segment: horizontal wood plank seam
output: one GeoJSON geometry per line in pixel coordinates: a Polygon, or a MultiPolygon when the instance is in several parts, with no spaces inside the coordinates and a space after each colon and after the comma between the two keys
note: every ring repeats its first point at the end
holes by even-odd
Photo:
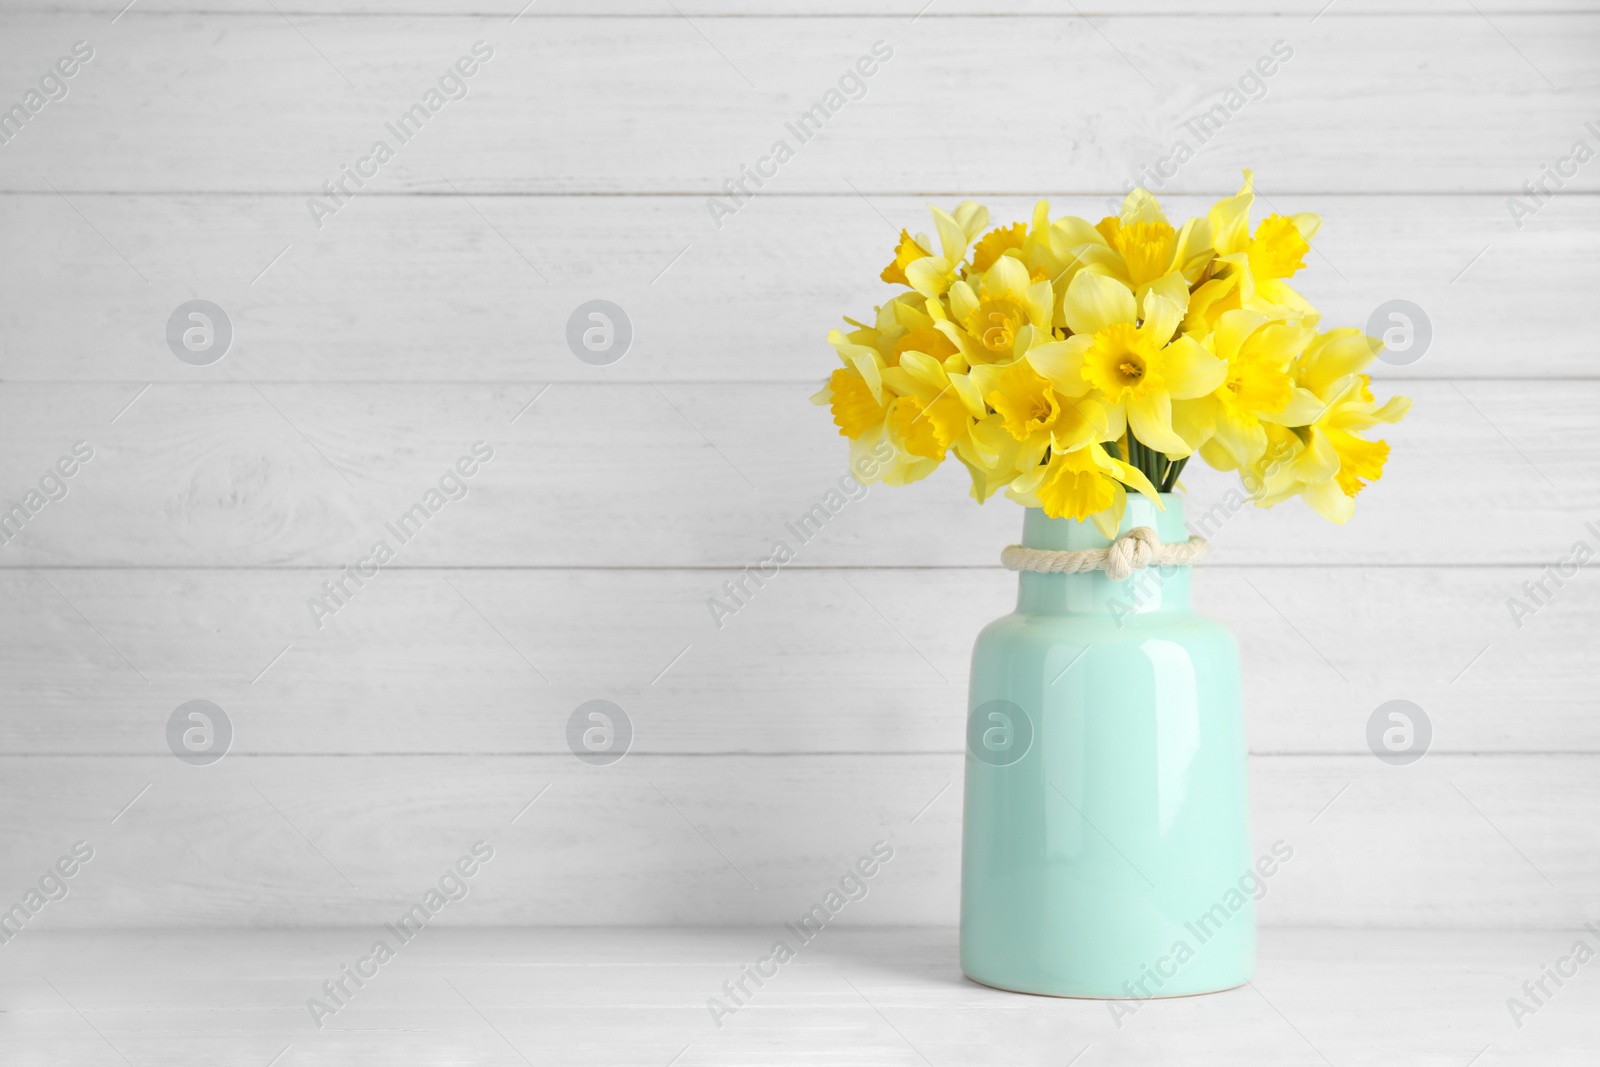
{"type": "MultiPolygon", "coordinates": [[[[748,564],[703,565],[513,564],[466,564],[424,565],[393,563],[384,565],[384,572],[436,573],[469,572],[540,573],[548,572],[607,573],[661,572],[666,573],[737,573],[748,569],[748,564]]],[[[1359,570],[1498,570],[1515,571],[1550,566],[1551,559],[1504,562],[1465,562],[1437,561],[1410,563],[1382,562],[1323,562],[1207,563],[1207,570],[1280,570],[1313,571],[1359,570]]],[[[339,569],[332,564],[236,565],[56,564],[0,563],[0,573],[61,572],[247,572],[270,573],[323,572],[339,569]]],[[[1005,572],[999,564],[870,564],[822,565],[797,563],[784,565],[784,572],[832,573],[933,571],[938,572],[988,571],[1005,572]]]]}
{"type": "MultiPolygon", "coordinates": [[[[930,9],[917,17],[953,22],[958,19],[982,20],[1167,19],[1181,18],[1211,21],[1244,18],[1283,18],[1292,13],[1287,7],[1272,9],[1264,8],[1247,10],[1176,12],[1154,9],[1124,12],[1082,9],[1056,12],[937,12],[930,9]]],[[[878,20],[907,18],[905,9],[837,12],[692,12],[692,18],[706,20],[765,20],[769,21],[878,20]]],[[[311,19],[401,19],[408,18],[509,20],[506,11],[328,11],[284,7],[280,14],[311,19]]],[[[141,6],[136,9],[143,17],[221,17],[278,18],[280,12],[272,7],[227,9],[141,6]]],[[[529,11],[523,18],[552,21],[649,20],[667,21],[684,17],[676,13],[646,12],[616,12],[582,13],[529,11]]],[[[1476,12],[1405,10],[1338,12],[1330,10],[1321,16],[1349,21],[1384,18],[1478,19],[1476,12]]],[[[101,7],[62,8],[40,7],[11,8],[0,20],[19,15],[65,17],[115,14],[126,5],[114,4],[101,7]]],[[[1600,8],[1525,10],[1521,8],[1477,5],[1483,13],[1510,17],[1565,17],[1598,14],[1600,8]]]]}
{"type": "MultiPolygon", "coordinates": [[[[308,195],[325,196],[320,187],[297,190],[217,189],[175,189],[145,190],[81,189],[63,184],[59,191],[82,197],[107,197],[278,198],[299,199],[308,195]]],[[[1011,199],[1066,197],[1099,198],[1123,196],[1121,190],[973,190],[924,190],[879,188],[862,190],[868,196],[916,198],[1011,199]]],[[[726,195],[721,189],[709,187],[704,189],[597,191],[472,190],[473,198],[580,199],[604,199],[697,198],[726,195]]],[[[1439,199],[1443,197],[1497,199],[1509,196],[1527,197],[1527,190],[1405,190],[1335,191],[1274,186],[1276,197],[1439,199]]],[[[446,190],[372,190],[362,190],[364,199],[457,199],[459,194],[446,190]]],[[[820,191],[762,191],[763,200],[836,199],[842,201],[857,199],[854,195],[820,191]]],[[[1160,194],[1167,199],[1232,197],[1237,188],[1167,190],[1160,194]]],[[[60,194],[52,189],[0,188],[0,196],[57,198],[60,194]]],[[[1562,199],[1600,197],[1600,190],[1562,189],[1562,199]]]]}
{"type": "MultiPolygon", "coordinates": [[[[7,379],[0,375],[0,389],[11,387],[42,387],[173,386],[213,388],[258,386],[397,387],[439,387],[484,388],[504,386],[522,388],[548,384],[552,385],[609,388],[639,388],[657,385],[677,387],[705,386],[718,387],[788,387],[813,389],[831,370],[824,351],[817,374],[793,379],[664,379],[602,380],[590,378],[480,379],[237,379],[206,381],[176,378],[152,382],[149,378],[117,379],[7,379]]],[[[1377,383],[1412,383],[1447,384],[1453,382],[1555,383],[1600,381],[1600,375],[1554,375],[1550,376],[1512,375],[1428,377],[1417,375],[1392,375],[1379,373],[1372,378],[1377,383]]]]}
{"type": "MultiPolygon", "coordinates": [[[[716,759],[829,759],[846,758],[869,759],[924,759],[932,757],[956,759],[964,754],[962,750],[912,750],[762,751],[752,752],[702,751],[644,752],[630,749],[627,760],[716,759]]],[[[574,758],[569,752],[498,751],[254,752],[230,751],[225,759],[513,759],[566,761],[574,758]]],[[[1600,757],[1600,750],[1472,750],[1456,752],[1431,749],[1426,758],[1497,759],[1542,759],[1555,757],[1589,759],[1600,757]]],[[[91,752],[77,750],[42,752],[0,752],[0,761],[34,759],[95,760],[112,759],[166,761],[173,757],[166,751],[140,753],[115,751],[91,752]]],[[[1369,751],[1247,750],[1248,757],[1259,759],[1322,759],[1364,761],[1374,759],[1369,751]]]]}

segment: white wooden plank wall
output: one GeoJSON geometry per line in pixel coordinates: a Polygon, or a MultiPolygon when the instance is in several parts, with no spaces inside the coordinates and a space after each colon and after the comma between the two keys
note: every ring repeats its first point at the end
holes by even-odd
{"type": "MultiPolygon", "coordinates": [[[[1518,227],[1506,202],[1583,140],[1600,150],[1600,9],[1594,4],[1240,2],[1223,15],[1177,0],[1098,4],[1088,19],[1040,2],[679,0],[486,5],[394,0],[302,5],[79,1],[0,13],[0,104],[10,105],[80,39],[95,55],[0,153],[0,505],[10,507],[78,440],[95,453],[0,554],[0,828],[8,901],[77,839],[97,856],[38,921],[56,927],[380,923],[477,837],[495,842],[496,872],[447,923],[770,923],[809,903],[843,863],[881,837],[900,851],[871,901],[842,922],[943,924],[956,920],[964,685],[971,638],[1014,594],[993,561],[1021,518],[1007,501],[973,508],[953,470],[906,491],[873,487],[719,630],[704,604],[845,473],[843,444],[806,397],[833,365],[825,330],[888,292],[874,280],[899,226],[927,229],[926,204],[980,195],[1000,221],[1026,217],[1035,198],[1093,218],[1279,39],[1294,54],[1168,184],[1173,214],[1197,212],[1254,166],[1267,211],[1317,210],[1327,219],[1302,287],[1334,322],[1362,325],[1381,302],[1407,298],[1426,310],[1434,341],[1419,362],[1377,370],[1383,388],[1416,397],[1384,477],[1341,531],[1294,507],[1227,517],[1196,587],[1205,609],[1232,624],[1244,650],[1257,838],[1294,842],[1298,861],[1261,905],[1269,924],[1566,928],[1600,914],[1598,579],[1583,570],[1519,628],[1505,604],[1600,523],[1600,389],[1589,310],[1600,275],[1600,162],[1585,165],[1518,227]],[[480,38],[495,50],[456,99],[319,230],[307,201],[480,38]],[[481,439],[495,455],[394,562],[319,629],[305,603],[481,439]],[[878,39],[895,55],[761,193],[717,229],[705,204],[878,39]],[[165,747],[166,717],[194,697],[221,704],[237,731],[231,755],[209,768],[181,764],[165,747]],[[174,359],[163,334],[172,308],[195,297],[220,303],[237,331],[226,359],[201,368],[174,359]],[[1365,747],[1367,716],[1393,698],[1415,700],[1433,721],[1432,752],[1410,768],[1381,764],[1365,747]],[[594,697],[625,707],[637,734],[620,764],[587,767],[566,750],[567,716],[594,697]],[[593,368],[566,349],[567,315],[596,296],[624,306],[637,334],[624,360],[593,368]]],[[[1225,478],[1188,479],[1201,511],[1224,499],[1225,478]]]]}

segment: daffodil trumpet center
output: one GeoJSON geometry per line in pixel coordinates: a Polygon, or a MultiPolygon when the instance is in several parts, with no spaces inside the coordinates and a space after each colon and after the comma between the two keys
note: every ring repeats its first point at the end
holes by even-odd
{"type": "Polygon", "coordinates": [[[965,325],[969,334],[975,338],[992,359],[1001,359],[1010,355],[1015,344],[1017,334],[1028,321],[1027,311],[1012,300],[1000,298],[982,300],[969,317],[965,325]]]}
{"type": "Polygon", "coordinates": [[[1131,323],[1115,323],[1097,332],[1083,363],[1084,377],[1113,403],[1128,394],[1139,395],[1162,386],[1157,371],[1159,350],[1156,344],[1131,323]]]}

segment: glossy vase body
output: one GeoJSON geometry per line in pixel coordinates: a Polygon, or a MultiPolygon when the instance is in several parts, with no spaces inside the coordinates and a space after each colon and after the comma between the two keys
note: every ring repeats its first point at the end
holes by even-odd
{"type": "MultiPolygon", "coordinates": [[[[1253,972],[1255,936],[1246,761],[1237,646],[1225,626],[1191,612],[1189,567],[1141,569],[1119,583],[1100,571],[1074,575],[1020,573],[1018,610],[985,627],[974,646],[968,719],[963,836],[961,963],[966,976],[991,986],[1032,993],[1101,998],[1179,996],[1240,986],[1253,972]]],[[[1051,518],[1032,508],[1025,516],[1023,544],[1042,549],[1102,548],[1110,544],[1091,524],[1051,518]]],[[[1164,544],[1187,539],[1181,497],[1164,494],[1165,511],[1130,493],[1119,534],[1137,526],[1153,527],[1164,544]]]]}

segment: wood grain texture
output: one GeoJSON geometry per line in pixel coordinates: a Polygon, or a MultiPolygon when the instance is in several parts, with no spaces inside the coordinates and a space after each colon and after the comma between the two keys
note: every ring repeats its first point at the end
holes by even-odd
{"type": "MultiPolygon", "coordinates": [[[[1062,8],[1051,0],[940,0],[930,5],[924,0],[873,0],[869,4],[842,0],[786,0],[781,4],[756,0],[675,0],[672,11],[651,0],[540,0],[523,8],[523,0],[502,2],[450,3],[445,0],[330,0],[311,9],[303,5],[276,5],[287,14],[350,14],[374,16],[416,14],[459,16],[469,14],[519,21],[579,16],[596,17],[675,18],[681,15],[711,18],[769,17],[876,16],[928,19],[965,16],[1038,18],[1061,16],[1062,8]]],[[[1309,0],[1231,0],[1225,11],[1207,10],[1192,0],[1099,0],[1090,7],[1080,7],[1087,17],[1162,15],[1202,16],[1226,19],[1244,14],[1293,16],[1308,23],[1354,15],[1405,14],[1461,15],[1461,6],[1448,0],[1343,0],[1331,6],[1309,0]]],[[[273,14],[275,8],[262,0],[141,0],[130,14],[175,13],[273,14]]],[[[117,0],[22,0],[8,9],[18,13],[92,12],[114,17],[123,7],[117,0]]],[[[1592,0],[1541,0],[1540,13],[1592,13],[1600,10],[1592,0]]],[[[1488,0],[1473,5],[1486,15],[1528,14],[1527,6],[1507,0],[1488,0]]]]}
{"type": "MultiPolygon", "coordinates": [[[[303,231],[303,200],[290,196],[74,195],[70,204],[53,193],[0,196],[0,229],[18,234],[29,253],[0,262],[0,288],[7,292],[0,374],[5,380],[108,382],[287,381],[811,381],[832,364],[825,334],[847,315],[860,319],[901,290],[876,281],[899,227],[929,231],[928,198],[873,195],[869,203],[845,189],[845,196],[763,196],[715,231],[699,197],[376,197],[356,202],[323,235],[303,231]],[[221,363],[195,368],[174,358],[165,340],[166,321],[180,303],[199,296],[223,306],[233,323],[234,344],[221,363]],[[575,358],[566,341],[567,321],[579,305],[598,296],[623,306],[635,333],[621,362],[594,368],[575,358]]],[[[1326,221],[1297,284],[1323,312],[1325,324],[1367,327],[1380,303],[1403,298],[1423,308],[1433,337],[1425,355],[1404,367],[1374,364],[1376,377],[1595,377],[1592,347],[1570,324],[1570,292],[1600,289],[1600,264],[1591,251],[1600,232],[1600,197],[1560,196],[1517,229],[1502,197],[1286,196],[1271,189],[1255,214],[1316,210],[1326,221]]],[[[1052,211],[1098,219],[1110,210],[1107,197],[1051,197],[1052,211]]],[[[987,198],[995,224],[1031,217],[1032,198],[987,198]]],[[[1164,197],[1174,219],[1204,213],[1210,198],[1164,197]]]]}
{"type": "MultiPolygon", "coordinates": [[[[66,899],[47,906],[32,922],[41,929],[115,926],[374,925],[393,920],[479,838],[496,850],[472,894],[444,924],[777,924],[802,911],[880,838],[896,851],[862,907],[839,916],[848,924],[952,924],[958,913],[961,755],[743,757],[628,756],[609,767],[588,766],[569,755],[536,757],[230,757],[198,769],[166,757],[0,758],[0,794],[8,810],[28,812],[0,830],[16,879],[33,879],[80,838],[96,849],[66,899]]],[[[1569,928],[1600,911],[1600,832],[1592,818],[1600,793],[1595,756],[1429,756],[1407,768],[1364,756],[1251,758],[1253,828],[1259,852],[1281,838],[1295,851],[1259,906],[1264,925],[1569,928]]]]}
{"type": "MultiPolygon", "coordinates": [[[[153,386],[0,386],[0,460],[6,505],[21,499],[66,449],[81,438],[97,449],[62,501],[45,506],[0,554],[5,566],[342,566],[354,563],[480,439],[494,445],[496,456],[473,477],[467,498],[445,506],[409,544],[391,541],[399,566],[744,566],[754,564],[844,477],[847,454],[825,411],[807,403],[805,387],[753,384],[534,386],[173,384],[153,386]]],[[[1356,520],[1340,529],[1293,501],[1265,515],[1248,506],[1219,510],[1238,480],[1206,468],[1185,479],[1191,516],[1216,515],[1201,531],[1214,536],[1219,564],[1526,564],[1536,571],[1564,556],[1600,511],[1600,382],[1406,382],[1417,404],[1406,421],[1384,433],[1394,449],[1384,480],[1362,494],[1356,520]]],[[[1003,498],[978,508],[966,499],[968,477],[951,465],[911,487],[875,487],[857,504],[846,504],[808,544],[790,541],[802,566],[989,566],[1018,533],[1021,509],[1003,498]]]]}
{"type": "MultiPolygon", "coordinates": [[[[1290,980],[1241,1001],[1220,1049],[1206,1007],[1150,1006],[1148,1043],[1095,1033],[1109,1060],[1314,1061],[1465,1062],[1491,1041],[1547,1064],[1574,1061],[1587,993],[1544,1011],[1526,1033],[1488,1016],[1600,906],[1594,593],[1584,572],[1518,631],[1504,604],[1600,522],[1600,386],[1580,309],[1595,284],[1600,170],[1588,165],[1519,229],[1506,203],[1600,119],[1600,12],[1585,0],[1540,5],[1245,0],[1204,16],[1176,0],[1111,0],[1082,17],[1031,0],[920,2],[698,0],[569,4],[443,6],[438,0],[339,0],[312,13],[254,0],[66,4],[0,13],[5,107],[80,37],[96,56],[0,153],[0,514],[80,439],[96,454],[0,554],[0,841],[15,873],[7,901],[76,840],[93,841],[97,857],[4,953],[52,976],[84,1012],[1,978],[7,1049],[48,1062],[120,1062],[84,1023],[92,1019],[137,1062],[231,1062],[245,1030],[269,1060],[345,941],[212,942],[234,964],[177,981],[230,1035],[168,1021],[148,979],[207,952],[150,945],[138,974],[74,963],[76,927],[378,924],[394,918],[478,837],[497,857],[440,926],[631,924],[638,948],[597,936],[438,930],[441,954],[323,1037],[280,1062],[390,1062],[424,1044],[442,1062],[522,1062],[509,1042],[452,1028],[501,1018],[511,1038],[558,1061],[668,1062],[681,1028],[746,950],[645,933],[645,924],[777,923],[798,913],[880,836],[898,855],[845,925],[953,923],[957,910],[965,664],[974,632],[1010,605],[1012,581],[992,566],[1021,516],[1009,502],[972,507],[958,472],[849,504],[720,632],[704,604],[844,474],[844,444],[803,397],[834,365],[825,329],[883,297],[873,278],[898,227],[926,229],[926,203],[981,196],[1001,219],[1025,216],[1035,196],[1092,217],[1181,137],[1200,149],[1163,190],[1174,214],[1193,212],[1256,165],[1264,210],[1322,212],[1328,220],[1304,284],[1331,322],[1362,325],[1382,300],[1411,299],[1433,320],[1433,347],[1419,364],[1377,372],[1418,402],[1354,525],[1335,530],[1297,506],[1265,515],[1212,511],[1213,562],[1197,576],[1201,607],[1232,622],[1245,647],[1256,840],[1293,842],[1297,854],[1261,905],[1267,925],[1528,928],[1541,940],[1411,936],[1295,942],[1290,980]],[[496,56],[320,230],[306,204],[480,37],[496,56]],[[895,56],[720,230],[706,204],[880,38],[895,56]],[[175,705],[198,696],[221,702],[238,730],[232,755],[201,769],[167,755],[162,728],[175,705]],[[627,307],[637,338],[621,364],[591,369],[567,351],[562,333],[576,304],[599,296],[627,307]],[[624,705],[637,731],[633,752],[612,767],[585,766],[564,749],[567,716],[591,697],[624,705]],[[238,331],[223,363],[191,369],[165,349],[167,316],[196,296],[222,303],[238,331]],[[1365,750],[1366,717],[1390,698],[1416,700],[1433,719],[1433,751],[1411,768],[1386,766],[1365,750]],[[386,529],[480,439],[495,458],[404,544],[386,529]],[[1280,38],[1295,54],[1203,146],[1188,126],[1280,38]],[[319,631],[305,600],[384,537],[396,559],[319,631]],[[552,954],[548,969],[482,961],[503,947],[552,954]],[[476,1013],[433,979],[466,966],[476,1013]],[[615,1027],[617,1004],[647,1012],[655,1026],[615,1027]],[[1376,989],[1373,959],[1413,968],[1376,989]],[[603,975],[567,963],[628,962],[603,975]]],[[[995,1011],[1055,1064],[1066,1061],[1058,1010],[928,979],[949,942],[840,930],[840,959],[884,1012],[845,997],[827,958],[807,962],[768,1018],[846,1035],[823,1057],[742,1015],[740,1039],[684,1053],[678,1062],[911,1062],[891,1017],[947,1062],[995,1062],[995,1011]]],[[[1196,471],[1187,486],[1196,518],[1224,499],[1227,479],[1196,471]]]]}
{"type": "MultiPolygon", "coordinates": [[[[773,191],[834,193],[957,190],[969,193],[1120,191],[1185,137],[1196,155],[1180,168],[1177,191],[1232,192],[1242,162],[1261,162],[1268,192],[1517,192],[1577,139],[1600,104],[1600,75],[1588,60],[1600,32],[1600,17],[1578,14],[1483,17],[1465,8],[1457,16],[1355,16],[1290,23],[1272,16],[1058,19],[736,18],[704,29],[684,19],[371,18],[209,14],[126,17],[7,15],[0,41],[0,65],[42,72],[73,40],[93,38],[97,53],[64,100],[46,107],[6,150],[4,189],[36,191],[275,191],[311,195],[356,160],[479,38],[497,49],[464,98],[446,106],[380,170],[367,192],[713,193],[761,155],[879,39],[896,51],[856,101],[845,103],[778,173],[773,191]],[[1185,132],[1186,121],[1211,108],[1280,39],[1294,56],[1208,140],[1185,132]],[[999,97],[950,88],[990,84],[1004,55],[1006,84],[999,97]]],[[[1568,189],[1600,189],[1592,168],[1580,171],[1568,189]]],[[[300,226],[307,240],[317,233],[307,210],[300,226]]]]}
{"type": "Polygon", "coordinates": [[[906,1064],[1030,1065],[1176,1063],[1208,1067],[1293,1067],[1356,1063],[1386,1067],[1483,1062],[1579,1067],[1592,1063],[1592,1019],[1600,1000],[1587,974],[1566,984],[1518,1031],[1503,1004],[1541,964],[1565,955],[1581,932],[1267,930],[1262,933],[1254,985],[1216,995],[1142,1003],[1118,1020],[1105,1003],[1007,994],[960,978],[954,929],[827,929],[717,1029],[705,1001],[770,949],[775,930],[762,926],[718,930],[600,929],[430,929],[386,966],[321,1031],[314,1029],[304,1001],[371,946],[364,930],[43,933],[5,948],[10,964],[0,976],[8,1048],[18,1063],[159,1063],[190,1067],[221,1063],[385,1067],[401,1062],[511,1067],[533,1063],[719,1065],[866,1067],[906,1064]]]}
{"type": "MultiPolygon", "coordinates": [[[[567,720],[588,699],[613,700],[633,722],[632,751],[643,753],[955,753],[961,751],[971,644],[981,626],[1015,606],[1015,578],[997,569],[797,570],[780,574],[717,628],[706,603],[734,573],[714,570],[405,570],[382,574],[318,629],[305,603],[324,576],[311,570],[12,571],[0,576],[0,677],[0,750],[12,755],[163,754],[166,719],[180,703],[202,697],[220,703],[235,725],[234,752],[254,754],[472,753],[490,755],[567,753],[567,720]]],[[[1505,604],[1528,572],[1514,568],[1206,568],[1196,573],[1196,604],[1232,627],[1241,643],[1250,749],[1263,754],[1367,753],[1366,720],[1389,699],[1410,699],[1431,717],[1434,752],[1600,752],[1588,645],[1600,622],[1600,587],[1583,574],[1518,630],[1505,604]]]]}

